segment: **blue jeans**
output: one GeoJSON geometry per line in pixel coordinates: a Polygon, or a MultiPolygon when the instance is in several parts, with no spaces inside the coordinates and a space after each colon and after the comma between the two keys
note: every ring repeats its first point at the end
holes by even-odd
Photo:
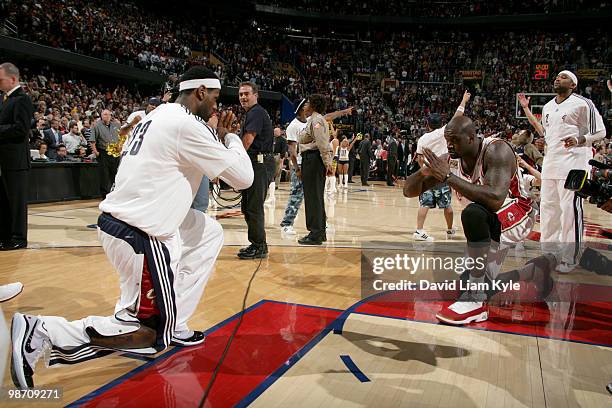
{"type": "Polygon", "coordinates": [[[290,194],[287,205],[285,211],[284,217],[281,223],[281,227],[287,226],[291,226],[293,225],[298,212],[303,200],[304,194],[302,181],[297,177],[295,170],[292,169],[291,173],[290,186],[290,194]]]}
{"type": "Polygon", "coordinates": [[[208,208],[209,200],[209,184],[210,182],[208,176],[203,176],[203,177],[198,190],[194,198],[191,208],[198,210],[206,214],[208,208]]]}

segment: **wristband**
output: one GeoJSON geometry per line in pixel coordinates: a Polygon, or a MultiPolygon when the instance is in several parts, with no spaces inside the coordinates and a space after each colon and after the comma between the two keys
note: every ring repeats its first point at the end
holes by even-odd
{"type": "Polygon", "coordinates": [[[448,173],[443,181],[443,182],[447,182],[450,177],[451,177],[452,173],[450,170],[449,173],[448,173]]]}
{"type": "Polygon", "coordinates": [[[466,111],[465,110],[465,108],[461,106],[460,105],[457,109],[457,111],[462,112],[466,111]]]}

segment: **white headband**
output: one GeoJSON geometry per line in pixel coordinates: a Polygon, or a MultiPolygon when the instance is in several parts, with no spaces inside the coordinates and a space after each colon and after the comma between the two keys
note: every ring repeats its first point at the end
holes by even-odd
{"type": "Polygon", "coordinates": [[[179,87],[179,91],[198,88],[201,86],[205,86],[208,89],[221,89],[221,84],[219,79],[213,78],[207,78],[203,79],[198,79],[188,80],[180,82],[179,87]]]}
{"type": "Polygon", "coordinates": [[[577,86],[578,82],[577,76],[575,74],[568,70],[564,70],[558,73],[560,74],[557,75],[565,74],[571,79],[576,86],[577,86]]]}

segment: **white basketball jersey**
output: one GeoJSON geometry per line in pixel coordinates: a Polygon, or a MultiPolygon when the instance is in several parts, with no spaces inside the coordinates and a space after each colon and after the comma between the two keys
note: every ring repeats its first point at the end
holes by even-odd
{"type": "MultiPolygon", "coordinates": [[[[529,195],[526,191],[520,177],[517,165],[517,169],[512,176],[508,191],[502,207],[497,212],[498,217],[502,225],[502,232],[511,228],[520,223],[531,214],[533,202],[529,195]],[[509,209],[514,212],[509,214],[509,209]]],[[[494,143],[508,143],[504,140],[492,137],[489,137],[482,140],[482,147],[473,170],[472,174],[467,174],[463,171],[462,160],[458,159],[457,167],[451,170],[455,175],[467,181],[477,185],[484,185],[484,159],[487,148],[494,143]]],[[[465,203],[470,202],[464,196],[459,199],[465,203]]]]}
{"type": "MultiPolygon", "coordinates": [[[[298,118],[294,118],[288,126],[286,130],[287,140],[295,142],[298,144],[298,148],[299,150],[299,139],[298,134],[306,128],[308,122],[301,122],[298,118]]],[[[298,164],[301,164],[301,155],[298,150],[298,155],[297,158],[298,164]]]]}
{"type": "Polygon", "coordinates": [[[590,100],[579,95],[572,94],[559,105],[554,98],[543,107],[542,114],[542,122],[545,132],[545,140],[548,147],[544,158],[542,172],[542,179],[557,179],[564,180],[571,169],[578,169],[589,170],[588,160],[592,158],[592,151],[590,146],[565,148],[562,139],[571,136],[576,137],[595,133],[604,129],[603,119],[590,100]]]}
{"type": "Polygon", "coordinates": [[[446,126],[436,129],[431,132],[423,134],[417,141],[417,145],[416,154],[423,154],[423,148],[429,148],[435,154],[439,157],[443,155],[448,153],[446,141],[444,137],[444,131],[446,126]]]}
{"type": "Polygon", "coordinates": [[[340,147],[339,156],[339,160],[346,161],[350,160],[349,159],[349,149],[345,147],[340,147]]]}
{"type": "Polygon", "coordinates": [[[202,120],[188,111],[183,105],[170,103],[162,105],[143,118],[135,127],[123,147],[121,163],[116,176],[114,189],[99,206],[100,210],[111,214],[118,219],[153,236],[164,237],[174,234],[188,212],[204,174],[213,180],[227,169],[237,164],[241,157],[237,151],[227,148],[216,138],[215,131],[202,120]]]}

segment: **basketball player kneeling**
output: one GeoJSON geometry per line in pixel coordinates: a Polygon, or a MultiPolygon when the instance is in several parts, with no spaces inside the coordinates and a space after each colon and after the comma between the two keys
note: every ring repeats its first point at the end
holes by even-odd
{"type": "MultiPolygon", "coordinates": [[[[461,215],[463,229],[468,242],[467,255],[472,258],[487,257],[482,269],[475,268],[467,272],[461,279],[469,279],[471,283],[489,282],[489,285],[471,285],[475,287],[496,287],[490,283],[493,279],[505,281],[529,280],[534,282],[540,297],[546,297],[552,287],[549,271],[555,267],[556,259],[548,255],[531,260],[523,269],[500,274],[501,266],[510,245],[524,240],[534,226],[535,212],[532,206],[532,200],[522,192],[514,151],[506,141],[492,137],[483,139],[476,136],[474,124],[469,118],[463,116],[452,119],[446,127],[444,134],[448,149],[448,156],[437,157],[430,149],[424,149],[425,166],[406,180],[404,191],[405,197],[416,197],[435,186],[445,182],[462,197],[470,201],[461,215]],[[455,159],[459,162],[456,168],[451,170],[450,159],[455,159]]],[[[468,290],[461,293],[457,301],[442,309],[436,316],[441,322],[458,325],[484,321],[488,318],[487,300],[496,294],[496,289],[486,290],[468,290]]]]}
{"type": "Polygon", "coordinates": [[[35,316],[15,313],[12,322],[12,379],[17,387],[24,389],[33,387],[33,376],[36,364],[47,348],[51,349],[49,364],[73,364],[125,350],[136,353],[156,353],[170,346],[192,346],[204,343],[204,332],[189,329],[188,322],[199,304],[223,243],[223,231],[220,224],[206,214],[190,208],[204,175],[211,179],[220,178],[236,189],[246,189],[253,183],[253,171],[249,157],[235,132],[234,115],[230,112],[223,112],[218,121],[210,121],[216,107],[222,84],[215,73],[204,67],[193,66],[181,78],[176,103],[164,104],[149,113],[136,126],[124,146],[114,189],[100,205],[101,214],[98,219],[98,236],[109,261],[119,274],[120,296],[111,315],[103,316],[90,316],[73,322],[57,316],[35,316]]]}

